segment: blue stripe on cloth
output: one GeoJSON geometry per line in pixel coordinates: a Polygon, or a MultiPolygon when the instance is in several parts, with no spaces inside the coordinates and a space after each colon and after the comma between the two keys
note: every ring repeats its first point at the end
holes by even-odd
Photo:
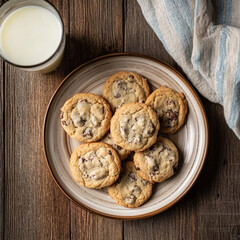
{"type": "MultiPolygon", "coordinates": [[[[151,0],[149,2],[150,7],[152,11],[150,12],[153,13],[148,15],[150,16],[147,16],[151,18],[150,22],[149,22],[151,26],[152,26],[156,33],[159,38],[167,51],[171,56],[171,53],[169,49],[162,33],[158,23],[157,20],[155,9],[153,5],[151,0]]],[[[148,8],[143,8],[142,11],[143,11],[148,8]]],[[[148,21],[149,18],[147,18],[148,21]]],[[[146,15],[146,12],[145,13],[146,15]]]]}
{"type": "Polygon", "coordinates": [[[196,58],[194,55],[193,60],[196,67],[196,70],[199,71],[200,70],[200,66],[201,52],[201,46],[199,50],[200,51],[196,54],[196,58]]]}
{"type": "MultiPolygon", "coordinates": [[[[193,31],[194,25],[193,15],[191,10],[191,6],[190,5],[189,0],[184,0],[186,1],[179,1],[178,3],[178,7],[181,12],[182,15],[186,23],[190,29],[190,31],[193,31]]],[[[177,4],[177,1],[176,2],[177,4]]]]}
{"type": "Polygon", "coordinates": [[[191,58],[192,42],[192,32],[190,28],[186,25],[181,14],[178,9],[175,1],[178,1],[176,0],[165,0],[165,5],[167,9],[167,12],[170,18],[169,24],[173,26],[177,34],[180,41],[185,52],[186,57],[189,59],[191,58]]]}
{"type": "Polygon", "coordinates": [[[231,111],[228,121],[229,126],[233,129],[235,128],[237,121],[239,117],[240,111],[240,46],[239,44],[238,60],[237,69],[235,75],[234,89],[232,102],[231,111]]]}
{"type": "Polygon", "coordinates": [[[195,15],[198,16],[199,10],[199,0],[197,0],[196,3],[195,11],[195,15]]]}
{"type": "Polygon", "coordinates": [[[219,61],[217,67],[216,76],[216,80],[218,96],[220,100],[221,103],[223,103],[223,95],[224,91],[223,86],[224,86],[225,68],[225,62],[227,54],[226,47],[226,42],[228,34],[228,30],[227,26],[224,26],[221,31],[220,42],[220,46],[219,61]]]}

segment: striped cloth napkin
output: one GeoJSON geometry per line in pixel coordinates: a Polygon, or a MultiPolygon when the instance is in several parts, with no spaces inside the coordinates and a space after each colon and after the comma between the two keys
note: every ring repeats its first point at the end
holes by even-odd
{"type": "Polygon", "coordinates": [[[158,37],[161,41],[168,52],[183,70],[193,84],[201,94],[211,101],[223,105],[225,118],[229,126],[240,139],[240,0],[137,0],[148,23],[153,29],[158,37]]]}

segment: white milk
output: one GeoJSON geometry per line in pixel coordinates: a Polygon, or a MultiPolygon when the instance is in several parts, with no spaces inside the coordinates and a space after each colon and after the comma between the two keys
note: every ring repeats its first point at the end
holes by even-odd
{"type": "MultiPolygon", "coordinates": [[[[0,47],[3,53],[3,57],[4,57],[9,61],[15,64],[23,66],[35,65],[45,61],[53,55],[57,49],[61,41],[62,33],[63,29],[61,24],[59,20],[53,13],[46,9],[42,7],[32,5],[32,6],[21,7],[13,12],[8,16],[6,18],[1,26],[0,31],[0,47]]],[[[49,64],[54,65],[56,64],[53,64],[60,61],[61,55],[59,57],[49,64]]],[[[44,67],[54,67],[49,65],[44,67]]]]}

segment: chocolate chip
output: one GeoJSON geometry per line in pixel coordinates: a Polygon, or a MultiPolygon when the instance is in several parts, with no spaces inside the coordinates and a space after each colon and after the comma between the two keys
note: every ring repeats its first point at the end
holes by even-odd
{"type": "Polygon", "coordinates": [[[121,79],[119,79],[118,78],[117,83],[118,86],[121,85],[121,79]]]}
{"type": "Polygon", "coordinates": [[[137,171],[141,169],[139,167],[135,167],[135,168],[137,171]]]}
{"type": "Polygon", "coordinates": [[[121,128],[125,135],[127,134],[127,129],[123,126],[121,126],[121,128]]]}
{"type": "Polygon", "coordinates": [[[81,116],[79,120],[79,125],[82,126],[84,126],[87,120],[82,118],[81,116]]]}
{"type": "Polygon", "coordinates": [[[84,102],[89,103],[87,99],[81,99],[83,100],[79,100],[79,102],[84,102]]]}
{"type": "Polygon", "coordinates": [[[126,197],[125,202],[129,204],[134,204],[136,202],[136,198],[132,193],[131,195],[126,197]]]}
{"type": "Polygon", "coordinates": [[[103,165],[101,161],[102,160],[99,160],[100,166],[103,167],[103,165]]]}
{"type": "Polygon", "coordinates": [[[90,128],[86,128],[84,132],[82,133],[83,137],[92,138],[93,134],[92,135],[92,130],[90,128]]]}
{"type": "Polygon", "coordinates": [[[175,111],[174,111],[171,109],[170,108],[167,112],[167,113],[169,117],[168,118],[170,121],[175,120],[179,119],[178,118],[179,113],[175,111]]]}
{"type": "Polygon", "coordinates": [[[80,157],[79,161],[82,163],[83,163],[87,160],[83,157],[80,157]]]}
{"type": "Polygon", "coordinates": [[[163,152],[166,148],[164,145],[161,150],[160,149],[159,154],[163,152]]]}
{"type": "Polygon", "coordinates": [[[101,113],[104,114],[104,107],[101,108],[101,113]]]}
{"type": "Polygon", "coordinates": [[[129,77],[130,79],[134,79],[134,76],[133,75],[129,75],[129,77]]]}
{"type": "Polygon", "coordinates": [[[152,171],[149,175],[151,176],[149,177],[154,177],[155,175],[154,171],[153,173],[152,171]]]}
{"type": "Polygon", "coordinates": [[[150,152],[149,152],[145,154],[144,155],[150,158],[152,158],[150,154],[150,152]]]}
{"type": "Polygon", "coordinates": [[[142,184],[143,184],[145,187],[148,183],[149,182],[143,179],[141,179],[142,184]]]}
{"type": "Polygon", "coordinates": [[[135,193],[136,194],[142,191],[141,188],[139,188],[135,183],[134,188],[132,191],[132,193],[135,193]]]}
{"type": "Polygon", "coordinates": [[[67,122],[65,121],[60,122],[62,123],[62,125],[68,126],[67,122]]]}
{"type": "Polygon", "coordinates": [[[150,135],[152,135],[154,133],[155,129],[155,127],[153,123],[151,122],[149,125],[149,130],[146,132],[150,135]]]}
{"type": "Polygon", "coordinates": [[[139,100],[140,103],[144,103],[146,101],[144,100],[139,100]]]}
{"type": "Polygon", "coordinates": [[[60,111],[60,116],[59,114],[60,119],[63,119],[64,115],[63,117],[63,113],[64,112],[60,111]]]}
{"type": "Polygon", "coordinates": [[[127,91],[128,89],[128,88],[126,83],[122,83],[121,86],[122,90],[127,91]]]}
{"type": "Polygon", "coordinates": [[[109,155],[112,155],[112,152],[109,150],[107,151],[109,155]]]}
{"type": "Polygon", "coordinates": [[[128,176],[128,178],[129,182],[133,182],[137,180],[135,174],[132,172],[130,172],[128,176]]]}
{"type": "Polygon", "coordinates": [[[153,171],[158,171],[159,170],[159,166],[157,165],[156,164],[153,168],[153,171]]]}
{"type": "Polygon", "coordinates": [[[121,96],[121,94],[119,92],[115,94],[114,97],[116,98],[120,98],[121,96]]]}
{"type": "Polygon", "coordinates": [[[118,150],[122,150],[122,147],[118,145],[116,145],[116,147],[118,150]]]}

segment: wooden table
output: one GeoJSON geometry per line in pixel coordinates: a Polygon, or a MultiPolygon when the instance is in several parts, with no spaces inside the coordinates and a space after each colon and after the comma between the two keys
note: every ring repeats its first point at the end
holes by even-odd
{"type": "Polygon", "coordinates": [[[0,61],[0,91],[1,95],[0,108],[1,141],[0,164],[0,225],[1,239],[72,239],[130,239],[146,240],[157,239],[240,239],[239,179],[240,181],[240,142],[225,123],[222,106],[210,102],[202,97],[203,102],[209,119],[210,135],[209,150],[205,164],[199,178],[187,195],[174,206],[162,213],[147,219],[135,221],[123,221],[111,219],[87,212],[74,204],[60,191],[51,176],[44,158],[42,147],[42,125],[47,105],[54,91],[65,76],[82,63],[95,57],[114,52],[137,52],[162,60],[183,72],[167,53],[154,33],[145,21],[136,0],[51,0],[58,10],[63,18],[67,37],[67,42],[64,60],[56,72],[43,75],[25,72],[0,61]]]}

